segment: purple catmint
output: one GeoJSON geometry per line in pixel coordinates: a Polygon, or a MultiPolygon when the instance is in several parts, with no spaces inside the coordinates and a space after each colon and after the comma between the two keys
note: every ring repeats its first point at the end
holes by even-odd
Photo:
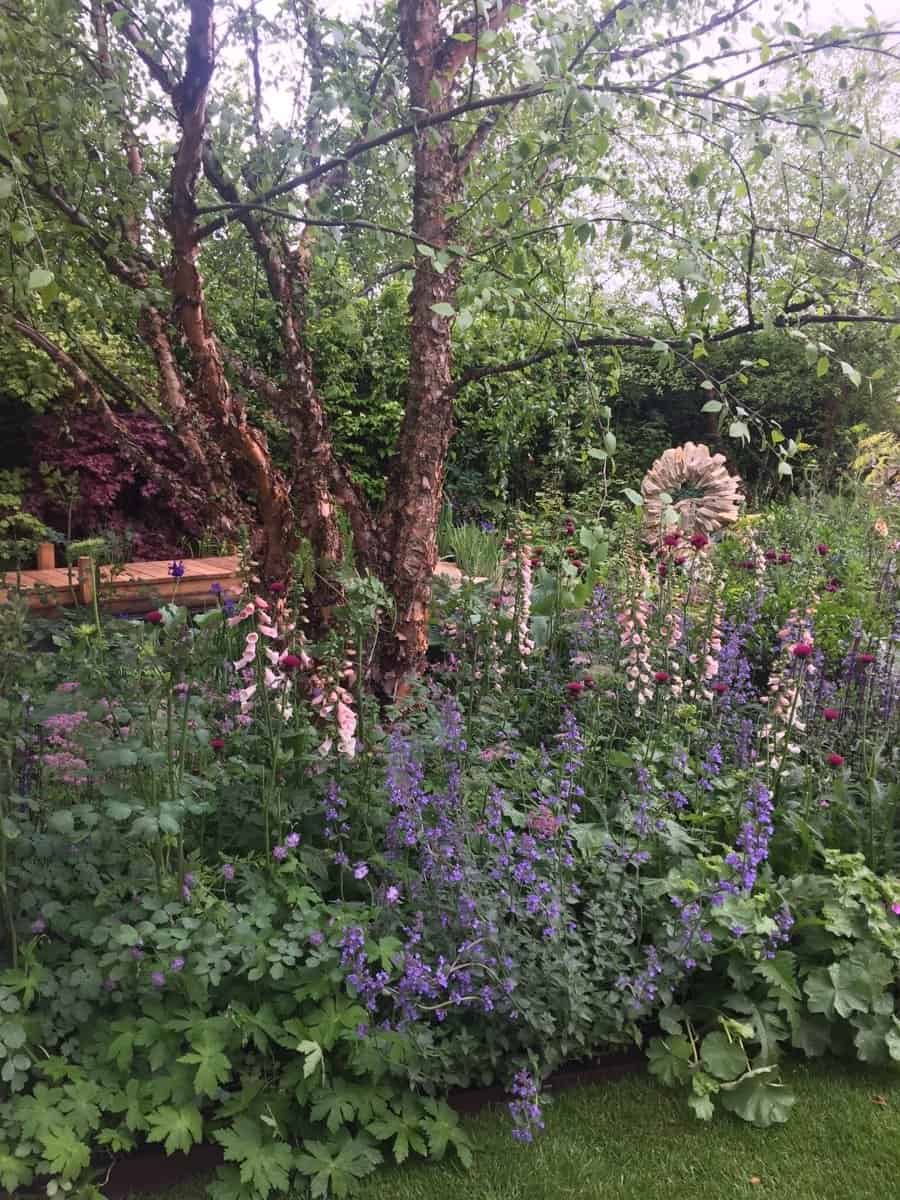
{"type": "Polygon", "coordinates": [[[529,1072],[523,1069],[514,1076],[510,1089],[513,1099],[507,1106],[513,1121],[512,1134],[515,1140],[526,1144],[532,1142],[535,1134],[544,1130],[544,1123],[539,1100],[539,1089],[537,1081],[529,1072]]]}
{"type": "Polygon", "coordinates": [[[166,975],[161,971],[153,971],[150,977],[152,986],[155,988],[160,989],[164,987],[166,982],[166,975]]]}
{"type": "Polygon", "coordinates": [[[223,879],[227,882],[233,881],[235,877],[235,869],[234,865],[230,863],[227,863],[222,866],[222,873],[223,879]]]}
{"type": "Polygon", "coordinates": [[[301,839],[299,833],[295,832],[290,832],[285,839],[285,845],[292,850],[298,847],[301,839]]]}

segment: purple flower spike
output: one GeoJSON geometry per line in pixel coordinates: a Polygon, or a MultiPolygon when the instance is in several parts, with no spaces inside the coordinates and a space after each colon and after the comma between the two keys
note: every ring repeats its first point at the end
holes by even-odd
{"type": "Polygon", "coordinates": [[[151,982],[154,988],[160,989],[164,987],[166,982],[165,974],[161,971],[154,971],[151,975],[151,982]]]}

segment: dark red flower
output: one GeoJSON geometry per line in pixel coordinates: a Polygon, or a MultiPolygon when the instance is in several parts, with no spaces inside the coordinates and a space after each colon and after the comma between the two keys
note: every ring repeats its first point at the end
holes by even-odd
{"type": "Polygon", "coordinates": [[[572,558],[572,565],[577,569],[581,569],[583,565],[582,559],[578,558],[572,558]]]}
{"type": "Polygon", "coordinates": [[[589,690],[593,690],[596,685],[594,679],[586,675],[582,681],[585,689],[589,690]]]}
{"type": "Polygon", "coordinates": [[[269,589],[272,594],[281,594],[285,589],[284,582],[276,581],[269,584],[269,589]]]}
{"type": "Polygon", "coordinates": [[[837,768],[844,764],[844,757],[834,752],[830,752],[827,757],[826,760],[829,766],[837,768]]]}
{"type": "Polygon", "coordinates": [[[720,682],[712,684],[711,689],[713,693],[720,696],[724,694],[729,690],[727,684],[720,682]]]}
{"type": "Polygon", "coordinates": [[[875,655],[870,653],[859,653],[856,658],[857,663],[864,666],[869,665],[875,662],[875,655]]]}
{"type": "Polygon", "coordinates": [[[210,739],[210,746],[214,751],[218,752],[224,749],[226,743],[224,739],[220,737],[210,739]]]}
{"type": "Polygon", "coordinates": [[[778,557],[778,562],[783,565],[788,564],[792,562],[792,557],[789,551],[782,551],[778,557]]]}
{"type": "Polygon", "coordinates": [[[669,673],[663,670],[661,670],[654,673],[654,681],[658,684],[665,684],[669,682],[671,677],[669,673]]]}
{"type": "Polygon", "coordinates": [[[840,713],[838,709],[831,707],[825,707],[822,714],[825,720],[833,722],[838,720],[840,716],[840,713]]]}
{"type": "Polygon", "coordinates": [[[658,563],[657,570],[659,577],[663,579],[666,578],[668,571],[668,566],[664,563],[658,563]]]}
{"type": "Polygon", "coordinates": [[[678,545],[681,539],[680,533],[676,532],[671,532],[664,535],[662,540],[664,545],[668,547],[674,547],[678,545]]]}
{"type": "Polygon", "coordinates": [[[152,624],[160,624],[163,620],[163,614],[158,610],[152,610],[145,615],[145,621],[152,624]]]}
{"type": "Polygon", "coordinates": [[[833,593],[837,592],[842,586],[840,580],[833,578],[826,583],[824,589],[826,592],[833,593]]]}
{"type": "Polygon", "coordinates": [[[813,646],[805,642],[799,642],[791,646],[791,652],[794,657],[802,659],[810,657],[813,652],[813,646]]]}
{"type": "Polygon", "coordinates": [[[566,689],[571,695],[576,696],[580,695],[585,688],[585,684],[579,680],[574,680],[566,683],[566,689]]]}
{"type": "Polygon", "coordinates": [[[740,562],[739,566],[743,569],[751,571],[755,571],[757,568],[757,563],[753,560],[747,559],[740,562]]]}
{"type": "Polygon", "coordinates": [[[693,547],[698,550],[702,549],[709,545],[710,540],[707,535],[701,532],[698,532],[691,536],[690,542],[693,547]]]}
{"type": "Polygon", "coordinates": [[[279,660],[279,664],[283,670],[290,672],[302,667],[302,661],[298,656],[291,653],[285,653],[279,660]]]}
{"type": "Polygon", "coordinates": [[[825,557],[829,552],[829,548],[827,544],[823,543],[819,543],[816,547],[816,550],[819,555],[825,557]]]}
{"type": "Polygon", "coordinates": [[[675,565],[680,567],[686,563],[687,559],[685,555],[678,555],[674,560],[675,565]]]}
{"type": "Polygon", "coordinates": [[[770,562],[776,562],[778,558],[778,552],[773,548],[765,550],[764,555],[765,559],[770,562]]]}

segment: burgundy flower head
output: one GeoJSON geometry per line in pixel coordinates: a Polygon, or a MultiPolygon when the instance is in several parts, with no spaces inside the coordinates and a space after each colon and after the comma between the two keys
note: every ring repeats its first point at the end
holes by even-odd
{"type": "Polygon", "coordinates": [[[145,614],[145,621],[152,624],[160,624],[163,620],[163,614],[158,610],[152,610],[145,614]]]}
{"type": "Polygon", "coordinates": [[[844,764],[844,757],[834,752],[828,754],[826,760],[827,764],[832,767],[837,768],[844,764]]]}
{"type": "Polygon", "coordinates": [[[804,642],[797,642],[791,648],[791,654],[796,658],[802,659],[809,658],[813,652],[813,647],[810,643],[804,642]]]}
{"type": "Polygon", "coordinates": [[[698,550],[702,549],[709,545],[710,540],[708,536],[702,532],[698,532],[691,536],[690,542],[693,547],[698,550]]]}
{"type": "Polygon", "coordinates": [[[831,707],[825,707],[822,714],[824,719],[830,722],[836,721],[840,718],[840,713],[838,709],[831,707]]]}
{"type": "Polygon", "coordinates": [[[823,543],[819,543],[816,547],[816,550],[819,555],[825,557],[829,552],[829,548],[827,544],[823,543]]]}
{"type": "Polygon", "coordinates": [[[566,689],[572,696],[578,696],[585,688],[585,684],[579,680],[574,680],[566,683],[566,689]]]}
{"type": "Polygon", "coordinates": [[[224,739],[220,737],[210,739],[210,746],[214,751],[218,752],[224,749],[226,743],[224,739]]]}
{"type": "Polygon", "coordinates": [[[279,664],[283,670],[290,672],[296,670],[302,666],[302,660],[296,655],[289,653],[285,653],[279,660],[279,664]]]}
{"type": "Polygon", "coordinates": [[[655,672],[654,679],[657,684],[665,684],[669,682],[671,677],[669,673],[663,670],[655,672]]]}

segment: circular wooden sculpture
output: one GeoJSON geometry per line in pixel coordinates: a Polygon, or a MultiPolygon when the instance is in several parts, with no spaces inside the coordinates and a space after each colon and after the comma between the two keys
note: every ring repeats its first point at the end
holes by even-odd
{"type": "Polygon", "coordinates": [[[743,498],[740,479],[728,473],[724,454],[711,454],[707,445],[688,442],[682,446],[666,450],[654,463],[644,478],[641,487],[645,517],[645,536],[654,542],[667,532],[664,517],[665,509],[672,508],[678,513],[678,528],[687,535],[703,533],[709,536],[737,520],[743,498]]]}

